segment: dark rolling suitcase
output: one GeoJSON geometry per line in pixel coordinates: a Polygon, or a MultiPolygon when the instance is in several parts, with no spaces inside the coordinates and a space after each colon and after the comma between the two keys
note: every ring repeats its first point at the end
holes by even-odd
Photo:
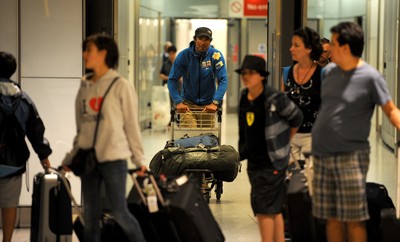
{"type": "MultiPolygon", "coordinates": [[[[104,211],[102,214],[100,221],[101,227],[101,241],[104,242],[127,242],[129,241],[123,230],[115,220],[110,212],[104,211]]],[[[80,242],[84,242],[84,226],[81,221],[78,217],[73,224],[73,229],[76,235],[80,242]]]]}
{"type": "Polygon", "coordinates": [[[381,213],[381,219],[382,237],[382,241],[385,242],[398,242],[400,238],[400,222],[398,218],[397,220],[396,214],[396,210],[392,208],[393,209],[383,209],[381,213]]]}
{"type": "Polygon", "coordinates": [[[125,234],[123,230],[116,221],[115,221],[111,211],[103,211],[103,213],[101,219],[101,241],[104,242],[129,242],[129,240],[125,234]]]}
{"type": "MultiPolygon", "coordinates": [[[[132,176],[134,182],[134,186],[131,190],[129,194],[127,199],[128,203],[128,207],[131,213],[136,217],[140,224],[143,233],[145,237],[146,241],[161,242],[180,242],[181,240],[176,229],[174,224],[165,211],[163,213],[162,209],[166,206],[162,196],[159,190],[157,195],[159,210],[158,212],[150,212],[148,206],[147,198],[143,190],[145,190],[144,183],[151,176],[143,177],[137,177],[132,176]]],[[[153,177],[150,182],[157,188],[154,189],[159,189],[153,177]]]]}
{"type": "MultiPolygon", "coordinates": [[[[198,182],[185,176],[180,177],[172,181],[167,183],[165,187],[160,191],[153,177],[150,175],[152,182],[154,185],[160,204],[159,211],[148,216],[146,225],[148,230],[155,232],[161,239],[161,241],[175,241],[206,242],[217,242],[224,241],[224,237],[204,198],[200,188],[198,182]]],[[[128,198],[128,204],[132,204],[132,198],[136,198],[133,191],[128,198]]],[[[145,217],[148,213],[148,210],[141,210],[145,217]]],[[[145,238],[150,241],[159,241],[158,239],[152,240],[147,237],[145,238]]],[[[146,237],[146,229],[142,229],[146,237]]],[[[138,184],[136,178],[134,177],[135,184],[138,184]]],[[[138,219],[142,226],[143,220],[138,219]]],[[[141,216],[136,211],[135,216],[141,216]]]]}
{"type": "MultiPolygon", "coordinates": [[[[381,242],[383,238],[382,229],[381,218],[381,214],[384,209],[394,209],[394,205],[392,199],[391,199],[385,186],[381,184],[376,183],[368,182],[366,187],[367,191],[368,211],[371,218],[366,222],[368,242],[381,242]]],[[[398,242],[400,238],[397,238],[398,242]]]]}
{"type": "MultiPolygon", "coordinates": [[[[101,242],[128,242],[129,240],[121,227],[115,220],[114,218],[109,204],[105,204],[109,201],[106,201],[105,187],[103,186],[100,191],[102,199],[101,203],[102,205],[102,213],[100,219],[99,217],[99,222],[101,230],[101,242]]],[[[82,219],[83,214],[74,200],[74,204],[79,216],[74,222],[73,229],[76,235],[80,242],[84,242],[84,224],[82,223],[83,217],[82,219]]],[[[72,194],[71,197],[72,199],[72,194]]]]}
{"type": "Polygon", "coordinates": [[[292,242],[322,242],[327,241],[325,230],[326,221],[312,217],[312,203],[308,188],[306,177],[303,170],[294,170],[288,183],[287,198],[287,214],[290,226],[290,236],[292,242]]]}
{"type": "Polygon", "coordinates": [[[31,220],[31,225],[30,242],[42,242],[46,241],[51,242],[72,242],[72,213],[71,200],[64,182],[58,173],[46,173],[47,174],[40,173],[35,175],[34,179],[32,199],[31,220]]]}
{"type": "Polygon", "coordinates": [[[185,182],[176,184],[176,190],[167,191],[164,195],[165,199],[169,202],[168,208],[169,212],[168,213],[174,222],[179,233],[182,238],[182,241],[201,242],[217,242],[225,240],[218,224],[212,214],[204,198],[198,183],[195,179],[189,179],[185,176],[177,179],[188,180],[185,182]]]}

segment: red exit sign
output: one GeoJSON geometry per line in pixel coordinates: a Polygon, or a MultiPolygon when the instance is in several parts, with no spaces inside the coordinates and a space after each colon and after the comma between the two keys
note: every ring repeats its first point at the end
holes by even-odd
{"type": "Polygon", "coordinates": [[[244,0],[244,16],[260,16],[267,17],[267,13],[268,7],[267,9],[268,0],[244,0]]]}

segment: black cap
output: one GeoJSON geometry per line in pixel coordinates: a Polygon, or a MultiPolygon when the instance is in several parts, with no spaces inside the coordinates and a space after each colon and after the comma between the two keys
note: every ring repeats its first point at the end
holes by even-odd
{"type": "Polygon", "coordinates": [[[257,71],[262,76],[267,77],[269,74],[269,72],[265,70],[266,66],[266,62],[264,58],[258,56],[252,55],[246,55],[242,63],[242,66],[238,69],[234,71],[240,74],[244,69],[248,69],[257,71]]]}
{"type": "Polygon", "coordinates": [[[198,37],[205,36],[211,39],[212,39],[212,32],[209,28],[205,27],[199,27],[201,28],[197,28],[195,32],[195,37],[198,37]]]}

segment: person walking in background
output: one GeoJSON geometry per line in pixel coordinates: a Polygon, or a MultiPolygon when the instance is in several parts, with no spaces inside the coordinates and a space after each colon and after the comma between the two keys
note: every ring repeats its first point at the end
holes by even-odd
{"type": "Polygon", "coordinates": [[[0,164],[2,167],[0,169],[0,204],[2,216],[2,220],[3,242],[11,242],[17,215],[17,206],[21,192],[22,182],[22,175],[26,170],[26,163],[29,157],[29,150],[25,140],[25,136],[28,138],[44,169],[50,168],[50,162],[47,157],[52,153],[49,143],[44,136],[45,127],[33,102],[27,94],[21,90],[19,86],[9,78],[15,73],[17,66],[15,58],[12,54],[1,51],[0,54],[0,164]],[[4,166],[11,166],[9,170],[3,170],[4,166]]]}
{"type": "Polygon", "coordinates": [[[385,79],[377,70],[361,59],[364,45],[364,35],[362,29],[358,24],[351,22],[343,22],[331,28],[331,57],[333,63],[324,68],[321,97],[322,101],[318,117],[312,131],[312,150],[314,165],[314,177],[312,202],[313,206],[312,210],[315,217],[327,220],[327,237],[329,242],[367,242],[367,237],[365,223],[369,218],[366,196],[366,178],[368,170],[370,149],[368,139],[371,126],[371,119],[376,105],[380,105],[384,113],[396,128],[400,129],[400,111],[394,104],[389,93],[385,79]]]}
{"type": "Polygon", "coordinates": [[[163,64],[168,58],[168,48],[173,45],[172,42],[168,41],[166,41],[163,47],[162,62],[163,64]]]}
{"type": "Polygon", "coordinates": [[[172,45],[173,46],[168,47],[167,51],[168,55],[168,56],[167,60],[163,62],[160,72],[160,77],[162,80],[162,85],[166,85],[168,80],[169,74],[176,57],[177,49],[176,47],[172,45]]]}
{"type": "Polygon", "coordinates": [[[330,52],[330,43],[329,39],[325,38],[322,38],[320,42],[321,42],[323,49],[323,51],[319,60],[318,63],[321,67],[324,67],[331,62],[330,57],[331,56],[330,52]]]}
{"type": "MultiPolygon", "coordinates": [[[[168,58],[163,64],[160,71],[160,77],[162,81],[162,86],[167,85],[167,84],[169,77],[170,72],[173,64],[176,58],[177,48],[173,45],[167,48],[169,49],[167,50],[168,54],[168,58]]],[[[179,81],[178,92],[181,93],[182,89],[182,78],[180,78],[179,81]]],[[[173,107],[173,102],[171,97],[169,94],[170,106],[171,107],[173,107]]]]}
{"type": "Polygon", "coordinates": [[[146,168],[143,164],[144,160],[137,110],[137,96],[133,85],[115,71],[117,67],[119,58],[118,47],[112,38],[103,34],[97,34],[87,37],[83,43],[83,54],[85,67],[93,71],[83,77],[75,102],[77,133],[74,140],[73,149],[68,153],[63,161],[64,170],[70,171],[68,166],[80,147],[86,149],[92,147],[100,102],[102,106],[95,148],[98,163],[95,169],[88,174],[81,176],[82,188],[84,203],[84,220],[85,224],[84,235],[84,242],[100,242],[100,231],[99,220],[101,216],[100,199],[100,183],[104,180],[107,196],[109,198],[113,216],[131,242],[141,242],[145,240],[139,224],[135,217],[129,212],[125,198],[127,170],[127,158],[130,157],[135,166],[141,167],[140,175],[143,175],[146,168]],[[103,103],[103,96],[108,88],[115,81],[103,103]]]}
{"type": "Polygon", "coordinates": [[[290,147],[290,139],[296,132],[298,127],[301,125],[303,116],[299,108],[285,95],[272,88],[267,85],[267,77],[269,73],[265,70],[266,62],[262,57],[247,55],[243,61],[241,68],[235,71],[241,75],[241,80],[246,88],[242,92],[240,100],[239,119],[239,148],[240,160],[248,159],[248,165],[247,169],[251,187],[251,204],[253,212],[257,219],[262,240],[262,242],[281,242],[285,241],[284,230],[284,221],[282,215],[283,205],[286,195],[286,187],[285,183],[286,171],[289,159],[290,147]],[[276,131],[276,127],[282,128],[276,131]]]}
{"type": "Polygon", "coordinates": [[[168,86],[171,96],[178,111],[183,113],[190,110],[190,108],[203,108],[208,112],[215,112],[222,103],[223,97],[226,91],[228,83],[225,60],[221,52],[211,46],[212,36],[212,32],[209,28],[201,27],[196,29],[193,41],[190,42],[189,47],[180,52],[174,62],[168,80],[168,86]],[[182,95],[179,92],[179,81],[182,76],[183,80],[182,95]]]}
{"type": "Polygon", "coordinates": [[[320,58],[322,51],[322,47],[320,42],[320,38],[317,32],[307,27],[296,30],[293,35],[290,51],[293,60],[297,63],[290,67],[286,67],[288,70],[287,78],[283,80],[283,88],[286,94],[301,110],[304,116],[303,122],[294,136],[291,142],[291,161],[299,160],[303,160],[302,153],[311,151],[311,131],[318,113],[320,103],[321,67],[316,63],[320,58]]]}

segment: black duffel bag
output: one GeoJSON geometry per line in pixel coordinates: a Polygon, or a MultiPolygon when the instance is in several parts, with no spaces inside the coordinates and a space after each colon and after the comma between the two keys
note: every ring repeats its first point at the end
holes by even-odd
{"type": "Polygon", "coordinates": [[[212,171],[215,179],[218,180],[230,182],[236,178],[240,166],[238,153],[231,145],[223,145],[209,148],[202,148],[198,147],[194,148],[170,147],[159,151],[153,158],[150,163],[150,168],[154,175],[157,176],[161,174],[168,176],[178,176],[184,173],[184,169],[208,169],[212,171]]]}

